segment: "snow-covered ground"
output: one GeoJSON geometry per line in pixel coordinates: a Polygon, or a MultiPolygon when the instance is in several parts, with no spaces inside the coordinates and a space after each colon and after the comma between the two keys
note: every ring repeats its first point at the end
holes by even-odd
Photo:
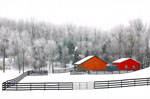
{"type": "Polygon", "coordinates": [[[150,89],[150,87],[145,86],[142,86],[138,87],[134,87],[122,88],[110,89],[94,90],[79,90],[61,91],[30,91],[22,91],[18,92],[14,91],[15,92],[9,91],[0,92],[0,95],[1,99],[13,99],[11,98],[18,99],[32,99],[30,98],[37,99],[149,99],[150,95],[149,93],[150,89]]]}
{"type": "Polygon", "coordinates": [[[121,74],[115,74],[111,75],[113,74],[99,75],[71,75],[68,73],[52,74],[47,75],[49,76],[36,76],[38,77],[33,76],[29,76],[23,79],[21,82],[89,82],[96,81],[111,80],[123,79],[136,78],[150,77],[150,68],[146,68],[146,69],[141,70],[129,73],[121,74]]]}
{"type": "MultiPolygon", "coordinates": [[[[73,90],[65,91],[63,90],[59,91],[55,90],[49,91],[0,91],[0,98],[3,99],[3,98],[8,99],[12,98],[21,99],[31,99],[29,98],[40,99],[42,98],[47,99],[94,99],[92,98],[99,99],[97,98],[104,99],[149,99],[150,97],[150,92],[149,94],[150,88],[150,86],[138,86],[136,87],[118,88],[107,89],[83,90],[73,90]]],[[[36,76],[38,77],[33,76],[29,76],[23,79],[21,82],[34,82],[38,81],[42,82],[49,81],[66,81],[81,82],[79,81],[85,82],[99,80],[123,79],[130,78],[131,78],[150,77],[150,68],[148,68],[134,72],[125,74],[106,75],[69,75],[69,73],[61,74],[50,74],[47,76],[36,76]]],[[[9,79],[11,79],[19,75],[18,72],[12,72],[6,71],[6,73],[2,73],[2,71],[0,71],[0,83],[9,79]]]]}

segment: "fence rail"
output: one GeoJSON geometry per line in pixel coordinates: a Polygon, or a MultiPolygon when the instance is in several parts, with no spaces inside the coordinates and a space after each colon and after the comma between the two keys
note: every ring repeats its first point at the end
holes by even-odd
{"type": "Polygon", "coordinates": [[[131,79],[117,80],[103,81],[95,81],[94,84],[94,89],[100,89],[111,88],[126,87],[139,86],[150,85],[150,78],[138,78],[136,79],[131,79]]]}
{"type": "Polygon", "coordinates": [[[48,71],[37,71],[29,70],[31,71],[27,71],[25,72],[19,76],[13,79],[9,80],[6,81],[2,83],[2,90],[5,90],[11,87],[16,85],[16,83],[17,85],[19,81],[20,82],[24,77],[32,75],[48,75],[48,71]]]}
{"type": "Polygon", "coordinates": [[[48,71],[44,70],[46,71],[41,70],[43,71],[37,71],[39,70],[34,71],[36,70],[32,70],[30,71],[26,71],[28,72],[28,76],[36,76],[41,75],[39,76],[44,75],[48,75],[48,71]]]}
{"type": "Polygon", "coordinates": [[[72,71],[71,70],[70,75],[81,75],[85,74],[92,75],[97,75],[110,74],[120,74],[133,72],[134,71],[129,71],[123,70],[125,71],[72,71]]]}
{"type": "MultiPolygon", "coordinates": [[[[44,82],[42,83],[14,83],[13,86],[8,87],[7,90],[8,91],[18,91],[33,90],[73,90],[73,83],[71,82],[46,82],[48,83],[44,82]]],[[[3,82],[3,89],[7,89],[6,88],[7,84],[6,86],[3,82]]]]}
{"type": "Polygon", "coordinates": [[[97,89],[114,88],[130,87],[135,86],[146,86],[150,85],[150,78],[139,78],[135,79],[130,79],[116,80],[102,81],[86,82],[50,82],[28,83],[3,83],[2,86],[2,90],[11,91],[22,91],[29,90],[27,91],[32,90],[82,90],[93,89],[97,89]],[[12,84],[12,86],[8,86],[11,84],[12,84]]]}
{"type": "Polygon", "coordinates": [[[116,80],[102,81],[86,82],[46,82],[30,83],[32,82],[26,83],[19,83],[20,80],[29,75],[41,74],[42,72],[42,75],[48,74],[47,73],[46,71],[40,72],[34,71],[28,71],[19,76],[15,78],[2,83],[2,90],[15,91],[19,91],[23,90],[21,91],[30,90],[78,90],[82,89],[80,90],[91,89],[97,89],[114,88],[128,87],[137,86],[141,86],[150,85],[150,77],[146,78],[140,78],[130,79],[116,80]]]}
{"type": "Polygon", "coordinates": [[[74,70],[73,66],[72,68],[60,69],[54,69],[53,73],[66,73],[74,70]]]}

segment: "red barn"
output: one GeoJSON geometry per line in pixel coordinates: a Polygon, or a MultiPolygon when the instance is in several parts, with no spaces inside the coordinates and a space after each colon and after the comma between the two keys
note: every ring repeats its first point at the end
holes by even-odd
{"type": "Polygon", "coordinates": [[[113,65],[116,65],[118,70],[139,70],[140,68],[140,62],[137,61],[133,59],[129,58],[122,58],[120,59],[119,59],[115,61],[112,62],[113,65]]]}
{"type": "Polygon", "coordinates": [[[102,70],[106,70],[106,62],[105,62],[99,58],[95,56],[90,56],[86,57],[82,59],[79,61],[78,61],[75,63],[73,64],[77,66],[77,70],[81,71],[84,70],[89,70],[93,71],[102,70]]]}

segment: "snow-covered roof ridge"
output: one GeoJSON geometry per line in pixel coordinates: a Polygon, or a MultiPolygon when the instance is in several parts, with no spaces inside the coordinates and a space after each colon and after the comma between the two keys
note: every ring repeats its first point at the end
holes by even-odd
{"type": "Polygon", "coordinates": [[[116,60],[111,63],[120,63],[129,59],[130,58],[122,58],[117,60],[116,60]]]}
{"type": "Polygon", "coordinates": [[[93,57],[95,56],[88,56],[84,58],[74,63],[74,64],[78,65],[88,60],[93,57]]]}
{"type": "MultiPolygon", "coordinates": [[[[138,62],[137,60],[130,58],[123,58],[116,60],[111,63],[120,63],[125,61],[131,59],[138,62]]],[[[139,63],[140,63],[140,62],[139,61],[139,63]]]]}

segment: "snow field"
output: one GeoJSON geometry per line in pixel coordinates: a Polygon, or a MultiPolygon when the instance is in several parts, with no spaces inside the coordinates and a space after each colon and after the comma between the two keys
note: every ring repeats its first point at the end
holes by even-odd
{"type": "Polygon", "coordinates": [[[31,99],[29,98],[38,99],[43,99],[41,98],[48,99],[149,99],[150,95],[149,93],[150,89],[150,87],[144,86],[140,86],[138,87],[119,88],[108,89],[88,90],[62,90],[42,91],[6,91],[0,92],[0,95],[1,99],[9,99],[13,98],[18,99],[31,99]]]}
{"type": "Polygon", "coordinates": [[[113,74],[97,75],[71,75],[68,73],[52,74],[47,75],[49,76],[29,76],[25,78],[22,80],[20,81],[23,82],[92,82],[97,81],[112,80],[130,79],[131,77],[131,79],[134,78],[139,78],[150,77],[150,68],[147,68],[142,70],[131,72],[132,73],[118,74],[113,74]]]}

